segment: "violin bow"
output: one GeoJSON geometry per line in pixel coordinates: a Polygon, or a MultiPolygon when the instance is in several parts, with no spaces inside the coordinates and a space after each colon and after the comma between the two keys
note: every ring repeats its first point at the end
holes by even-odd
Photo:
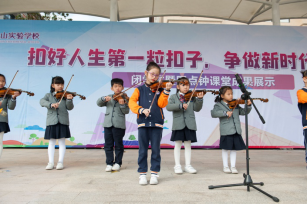
{"type": "Polygon", "coordinates": [[[20,70],[17,70],[9,86],[6,91],[4,96],[1,102],[3,102],[3,101],[5,98],[8,92],[10,87],[16,76],[19,71],[20,70]]]}
{"type": "MultiPolygon", "coordinates": [[[[166,70],[164,70],[163,74],[160,80],[159,79],[159,84],[154,96],[154,97],[149,108],[150,111],[151,109],[151,108],[155,99],[157,93],[159,89],[163,78],[166,72],[166,70]]],[[[148,117],[144,118],[147,119],[147,118],[148,117]]]]}
{"type": "Polygon", "coordinates": [[[71,81],[74,76],[74,74],[73,74],[70,79],[69,83],[68,83],[66,88],[59,102],[59,104],[60,104],[65,95],[67,91],[68,86],[69,86],[71,81]]]}
{"type": "Polygon", "coordinates": [[[202,70],[199,77],[197,82],[193,90],[190,98],[187,104],[188,107],[195,91],[201,77],[203,73],[203,70],[202,70]]]}
{"type": "Polygon", "coordinates": [[[116,96],[117,97],[113,97],[113,100],[118,97],[120,96],[127,91],[141,83],[145,82],[143,81],[141,81],[135,84],[129,88],[121,92],[122,93],[116,96]]]}

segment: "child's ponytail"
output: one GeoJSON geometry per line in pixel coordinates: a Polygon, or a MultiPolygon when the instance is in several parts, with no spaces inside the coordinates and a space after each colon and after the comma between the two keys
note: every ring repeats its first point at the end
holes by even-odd
{"type": "Polygon", "coordinates": [[[225,94],[227,90],[231,90],[233,89],[229,86],[222,86],[219,90],[219,95],[215,98],[215,102],[220,102],[224,99],[220,96],[223,95],[225,94]]]}

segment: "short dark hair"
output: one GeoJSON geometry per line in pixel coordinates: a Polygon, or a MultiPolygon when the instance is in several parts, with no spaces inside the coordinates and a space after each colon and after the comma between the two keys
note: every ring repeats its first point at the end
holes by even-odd
{"type": "Polygon", "coordinates": [[[227,90],[234,90],[229,86],[222,86],[219,90],[219,95],[215,98],[215,102],[221,102],[223,98],[222,99],[221,95],[225,94],[227,90]]]}
{"type": "Polygon", "coordinates": [[[3,77],[6,84],[6,77],[2,74],[0,74],[0,77],[3,77]]]}
{"type": "Polygon", "coordinates": [[[159,65],[153,61],[151,61],[147,66],[146,71],[149,71],[154,68],[158,68],[160,73],[161,73],[161,69],[159,65]]]}
{"type": "Polygon", "coordinates": [[[301,71],[302,77],[304,77],[302,78],[307,77],[307,70],[305,71],[301,71]]]}
{"type": "Polygon", "coordinates": [[[52,77],[52,80],[50,88],[50,92],[52,93],[56,90],[52,87],[52,84],[64,84],[64,79],[63,78],[59,76],[54,76],[56,77],[52,77]]]}
{"type": "Polygon", "coordinates": [[[111,81],[111,86],[112,88],[114,84],[118,84],[123,86],[124,83],[122,79],[118,78],[113,78],[111,81]]]}
{"type": "MultiPolygon", "coordinates": [[[[184,81],[188,81],[190,87],[190,82],[188,78],[186,77],[181,77],[176,80],[178,80],[177,85],[177,86],[184,82],[184,81]]],[[[177,89],[177,94],[179,91],[179,89],[177,89]]]]}

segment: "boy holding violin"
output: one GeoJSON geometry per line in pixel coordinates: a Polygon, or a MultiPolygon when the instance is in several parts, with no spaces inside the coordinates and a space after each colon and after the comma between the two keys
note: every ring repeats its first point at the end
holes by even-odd
{"type": "Polygon", "coordinates": [[[112,170],[116,171],[120,170],[122,163],[122,159],[124,151],[123,140],[125,133],[126,126],[125,123],[125,114],[129,114],[129,108],[127,104],[128,100],[125,96],[120,94],[124,88],[123,84],[123,80],[118,78],[111,79],[111,89],[114,93],[107,96],[100,97],[97,101],[97,105],[100,107],[106,106],[106,110],[105,117],[103,125],[104,129],[105,143],[104,148],[106,156],[106,162],[107,166],[105,170],[107,172],[111,172],[112,170]],[[114,142],[115,144],[115,161],[113,152],[114,142]]]}

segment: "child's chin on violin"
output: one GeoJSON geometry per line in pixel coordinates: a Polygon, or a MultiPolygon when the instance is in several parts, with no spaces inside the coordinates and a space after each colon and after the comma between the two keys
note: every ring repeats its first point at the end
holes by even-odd
{"type": "MultiPolygon", "coordinates": [[[[123,85],[114,83],[112,87],[111,85],[111,89],[114,93],[114,95],[118,95],[119,94],[123,91],[124,87],[123,85]]],[[[125,102],[124,99],[118,99],[118,103],[122,105],[126,103],[125,102]]],[[[106,103],[107,102],[109,101],[113,98],[109,96],[105,96],[106,103]]]]}
{"type": "MultiPolygon", "coordinates": [[[[64,87],[64,84],[52,84],[51,87],[54,88],[55,92],[56,93],[61,92],[65,92],[63,91],[64,87]]],[[[50,105],[52,106],[50,107],[57,109],[59,107],[59,103],[54,103],[50,105]]],[[[72,94],[69,94],[65,97],[69,100],[73,99],[73,98],[72,94]]]]}
{"type": "MultiPolygon", "coordinates": [[[[4,87],[6,83],[5,77],[0,75],[0,90],[5,90],[4,93],[7,91],[8,93],[10,92],[9,96],[10,94],[12,97],[12,99],[16,99],[16,97],[18,97],[21,93],[18,91],[11,92],[9,88],[8,90],[5,88],[4,87]]],[[[2,102],[1,100],[0,102],[0,106],[1,106],[2,102]]]]}
{"type": "MultiPolygon", "coordinates": [[[[233,91],[232,89],[228,89],[225,93],[226,94],[221,94],[222,100],[227,104],[229,104],[232,100],[233,102],[233,91]]],[[[229,117],[231,117],[233,112],[231,111],[227,111],[228,118],[229,117]]],[[[248,101],[248,105],[251,105],[251,101],[249,99],[248,101]]]]}

